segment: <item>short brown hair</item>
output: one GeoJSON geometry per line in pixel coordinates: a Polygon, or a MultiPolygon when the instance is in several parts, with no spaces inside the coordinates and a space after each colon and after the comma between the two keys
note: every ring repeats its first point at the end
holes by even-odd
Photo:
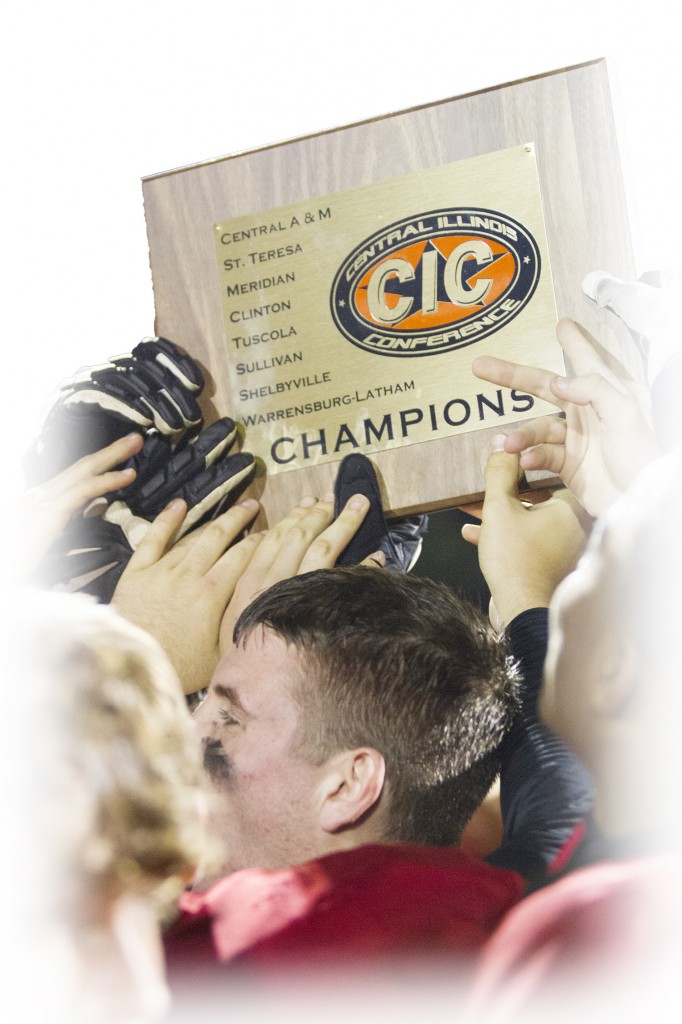
{"type": "Polygon", "coordinates": [[[316,571],[281,582],[258,597],[241,615],[235,627],[234,643],[242,641],[258,626],[269,628],[302,653],[304,668],[295,696],[304,714],[299,750],[318,763],[339,750],[365,745],[375,747],[385,758],[390,806],[388,839],[437,844],[457,843],[468,819],[484,797],[499,771],[499,747],[518,709],[517,672],[506,649],[480,612],[441,583],[389,571],[355,567],[316,571]]]}

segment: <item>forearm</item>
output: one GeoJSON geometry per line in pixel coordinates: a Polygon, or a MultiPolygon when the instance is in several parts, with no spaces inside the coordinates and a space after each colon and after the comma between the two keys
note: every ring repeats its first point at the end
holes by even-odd
{"type": "Polygon", "coordinates": [[[502,845],[487,859],[492,863],[518,870],[529,880],[542,875],[577,823],[589,813],[592,801],[592,782],[588,772],[569,748],[539,720],[537,706],[547,645],[548,624],[546,608],[533,608],[525,611],[510,622],[507,632],[514,658],[519,662],[523,678],[522,705],[518,718],[503,744],[501,772],[501,803],[504,831],[502,845]]]}

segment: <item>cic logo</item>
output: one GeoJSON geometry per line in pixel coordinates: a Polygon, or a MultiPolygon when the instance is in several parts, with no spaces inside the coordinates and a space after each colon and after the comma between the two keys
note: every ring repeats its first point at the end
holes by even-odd
{"type": "Polygon", "coordinates": [[[540,276],[540,254],[534,238],[520,223],[499,212],[484,209],[456,208],[426,212],[387,226],[365,240],[346,257],[334,279],[330,300],[332,316],[339,330],[354,345],[379,355],[409,357],[439,354],[474,343],[500,329],[513,319],[532,297],[540,276]]]}

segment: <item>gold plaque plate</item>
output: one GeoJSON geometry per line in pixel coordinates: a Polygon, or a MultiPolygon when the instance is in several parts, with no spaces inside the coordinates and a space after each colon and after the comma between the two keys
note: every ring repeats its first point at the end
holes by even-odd
{"type": "Polygon", "coordinates": [[[319,198],[214,225],[233,411],[246,428],[247,447],[265,461],[269,474],[338,460],[351,451],[375,453],[555,411],[527,395],[505,393],[474,378],[470,368],[475,354],[494,353],[563,371],[562,355],[554,338],[556,315],[534,148],[528,144],[366,187],[319,198]]]}

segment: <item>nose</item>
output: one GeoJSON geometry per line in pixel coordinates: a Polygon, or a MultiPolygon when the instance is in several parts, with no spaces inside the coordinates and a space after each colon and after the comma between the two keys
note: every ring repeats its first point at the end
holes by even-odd
{"type": "Polygon", "coordinates": [[[191,715],[198,734],[201,739],[212,739],[215,731],[215,722],[211,716],[208,697],[197,706],[191,715]]]}

